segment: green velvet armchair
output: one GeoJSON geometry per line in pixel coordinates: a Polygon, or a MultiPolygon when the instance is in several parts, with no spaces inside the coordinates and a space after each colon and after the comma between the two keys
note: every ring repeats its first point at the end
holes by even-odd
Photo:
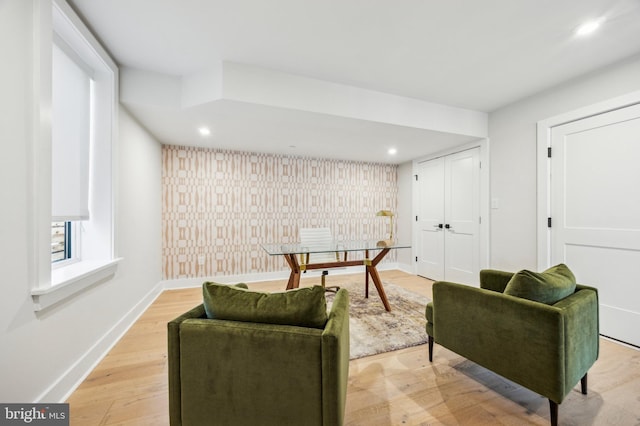
{"type": "Polygon", "coordinates": [[[514,274],[495,270],[482,270],[480,274],[480,288],[447,282],[437,282],[433,284],[433,300],[426,308],[429,360],[433,361],[433,346],[434,342],[496,373],[549,399],[551,424],[556,426],[558,419],[558,405],[580,380],[582,394],[587,393],[587,372],[597,359],[599,350],[598,294],[596,289],[574,283],[571,294],[554,303],[543,303],[503,293],[514,274]]]}
{"type": "Polygon", "coordinates": [[[341,289],[336,296],[324,328],[216,319],[209,319],[205,310],[206,302],[170,322],[168,326],[169,390],[170,424],[174,426],[236,425],[315,425],[334,426],[343,424],[349,364],[349,332],[348,293],[341,289]]]}

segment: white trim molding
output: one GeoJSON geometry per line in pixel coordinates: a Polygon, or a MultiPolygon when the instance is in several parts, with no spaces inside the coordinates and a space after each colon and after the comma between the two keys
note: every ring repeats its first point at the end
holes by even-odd
{"type": "MultiPolygon", "coordinates": [[[[416,176],[419,163],[433,159],[475,148],[479,148],[480,172],[480,180],[479,209],[481,218],[480,229],[480,238],[479,269],[485,269],[490,267],[490,226],[491,222],[490,211],[490,199],[491,195],[490,186],[490,142],[489,138],[483,138],[475,141],[413,160],[412,165],[412,174],[416,176]]],[[[412,225],[412,260],[417,256],[417,243],[415,225],[415,221],[412,225]]],[[[412,216],[415,217],[417,213],[416,208],[418,201],[415,185],[412,191],[412,203],[413,207],[412,216]]],[[[406,271],[412,274],[416,274],[416,264],[412,262],[412,266],[406,271]]]]}
{"type": "Polygon", "coordinates": [[[48,388],[40,395],[36,399],[36,401],[55,401],[62,402],[66,401],[77,388],[120,340],[125,334],[136,322],[141,315],[145,313],[150,306],[163,291],[162,283],[158,283],[133,307],[115,324],[103,335],[84,353],[48,388]]]}
{"type": "Polygon", "coordinates": [[[640,103],[640,91],[634,92],[551,117],[537,122],[537,144],[536,148],[537,158],[537,270],[547,269],[551,264],[550,234],[551,230],[547,225],[547,218],[551,215],[550,188],[550,159],[548,155],[548,149],[551,145],[551,128],[558,126],[640,103]]]}
{"type": "Polygon", "coordinates": [[[45,1],[34,1],[34,44],[33,48],[34,82],[33,138],[29,147],[30,159],[30,185],[33,189],[30,201],[31,222],[29,271],[34,310],[40,311],[54,305],[91,286],[109,280],[115,273],[119,261],[115,248],[115,193],[117,170],[116,162],[118,90],[118,67],[65,0],[49,0],[45,1]],[[91,187],[91,220],[82,222],[82,232],[77,232],[75,236],[81,240],[77,263],[52,268],[51,256],[52,190],[51,186],[52,166],[52,81],[52,52],[54,35],[65,43],[93,72],[93,129],[91,133],[91,164],[89,180],[91,187]]]}
{"type": "Polygon", "coordinates": [[[38,289],[31,290],[34,306],[34,311],[41,311],[67,299],[76,294],[94,285],[111,279],[116,273],[117,265],[122,258],[105,261],[88,261],[78,262],[63,268],[53,270],[51,280],[53,284],[49,287],[38,289]]]}
{"type": "MultiPolygon", "coordinates": [[[[256,283],[277,280],[284,280],[289,278],[290,270],[283,270],[266,273],[257,273],[238,275],[223,275],[210,277],[182,278],[161,281],[162,288],[168,290],[200,287],[205,281],[215,282],[221,284],[252,283],[256,283]]],[[[349,266],[351,267],[336,268],[330,269],[330,275],[340,275],[364,273],[365,271],[363,266],[349,266]]],[[[402,265],[395,263],[382,263],[377,266],[378,271],[401,269],[405,272],[414,274],[407,269],[407,265],[402,265]]],[[[321,270],[310,270],[305,274],[305,278],[316,276],[320,278],[321,270]]]]}

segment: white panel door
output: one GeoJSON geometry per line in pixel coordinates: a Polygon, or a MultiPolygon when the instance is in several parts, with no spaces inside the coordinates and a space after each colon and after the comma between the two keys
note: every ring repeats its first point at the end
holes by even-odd
{"type": "Polygon", "coordinates": [[[444,157],[423,162],[418,164],[418,197],[416,214],[417,250],[417,274],[435,280],[444,280],[444,274],[444,197],[445,186],[444,181],[444,157]]]}
{"type": "Polygon", "coordinates": [[[477,285],[479,278],[479,149],[475,148],[454,154],[419,163],[418,168],[418,193],[416,226],[417,238],[417,274],[435,280],[445,280],[477,285]]]}
{"type": "Polygon", "coordinates": [[[552,225],[550,236],[552,264],[564,262],[575,272],[578,282],[598,288],[600,305],[600,333],[640,347],[640,104],[554,127],[551,131],[551,203],[552,225]]]}
{"type": "Polygon", "coordinates": [[[445,232],[445,280],[463,283],[475,284],[479,282],[479,194],[479,149],[475,148],[448,156],[445,162],[445,232]]]}

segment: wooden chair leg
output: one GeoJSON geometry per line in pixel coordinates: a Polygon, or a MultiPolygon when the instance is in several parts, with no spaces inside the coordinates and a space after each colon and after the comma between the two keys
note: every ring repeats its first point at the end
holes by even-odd
{"type": "Polygon", "coordinates": [[[585,374],[581,380],[581,390],[582,394],[586,395],[587,393],[587,373],[585,373],[585,374]]]}
{"type": "Polygon", "coordinates": [[[558,404],[551,400],[549,400],[550,412],[550,422],[551,426],[557,426],[558,424],[558,404]]]}
{"type": "Polygon", "coordinates": [[[428,345],[429,357],[429,361],[432,362],[433,358],[433,349],[434,341],[433,337],[429,335],[428,338],[428,345]]]}

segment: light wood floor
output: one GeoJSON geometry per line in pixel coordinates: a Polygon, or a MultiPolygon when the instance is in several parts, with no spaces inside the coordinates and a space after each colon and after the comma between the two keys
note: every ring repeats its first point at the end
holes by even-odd
{"type": "MultiPolygon", "coordinates": [[[[549,425],[548,403],[546,399],[506,380],[443,348],[436,345],[433,364],[429,362],[426,345],[415,347],[351,361],[345,421],[347,425],[380,426],[397,425],[549,425]]],[[[166,323],[201,302],[201,289],[166,291],[160,296],[69,398],[72,425],[168,425],[166,323]]],[[[640,351],[601,338],[600,358],[589,372],[589,395],[583,396],[576,387],[560,406],[560,425],[640,425],[640,351]]],[[[382,271],[382,279],[431,297],[431,281],[397,271],[382,271]]],[[[284,280],[249,285],[267,291],[284,289],[284,280]]],[[[338,284],[345,276],[329,275],[328,284],[338,284]]],[[[318,278],[306,278],[301,285],[318,283],[318,278]]],[[[370,297],[377,297],[375,289],[370,297]]]]}

